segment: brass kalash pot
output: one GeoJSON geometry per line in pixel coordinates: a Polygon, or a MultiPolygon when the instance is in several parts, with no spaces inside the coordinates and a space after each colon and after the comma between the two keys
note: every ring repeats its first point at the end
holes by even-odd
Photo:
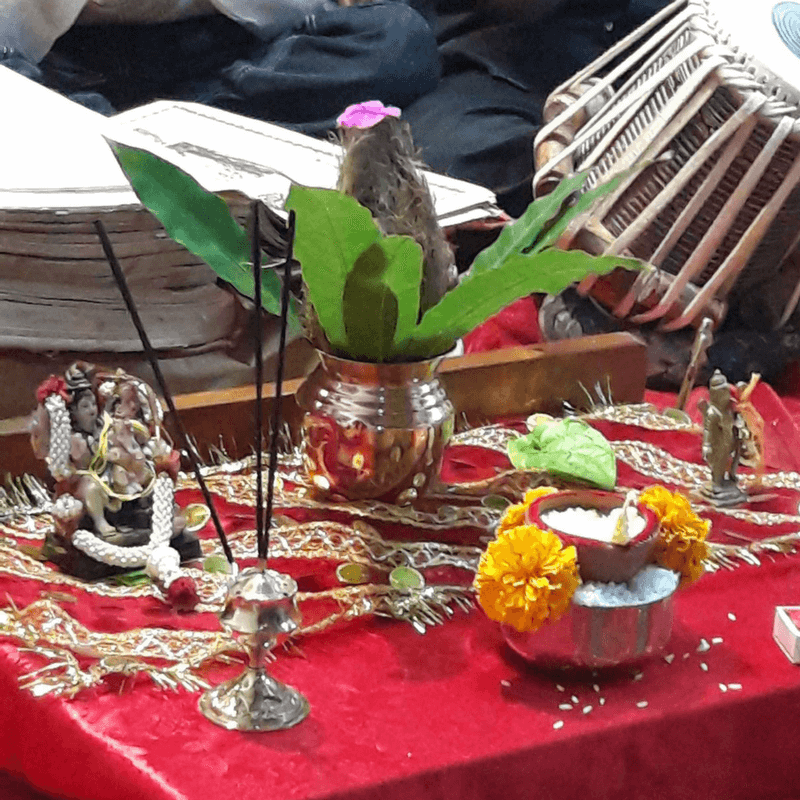
{"type": "Polygon", "coordinates": [[[305,412],[302,427],[302,450],[305,467],[311,483],[320,494],[352,500],[376,499],[403,504],[415,500],[439,473],[444,448],[454,429],[454,409],[437,374],[442,357],[408,363],[370,363],[347,360],[321,352],[319,364],[303,383],[296,396],[299,407],[305,412]]]}

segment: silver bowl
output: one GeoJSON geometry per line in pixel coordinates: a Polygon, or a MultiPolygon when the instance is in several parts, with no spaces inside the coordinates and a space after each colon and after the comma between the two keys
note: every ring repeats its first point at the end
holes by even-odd
{"type": "Polygon", "coordinates": [[[505,640],[514,651],[527,660],[545,668],[569,666],[589,668],[612,667],[636,662],[663,651],[671,636],[673,620],[673,596],[680,580],[677,575],[666,570],[660,572],[674,576],[674,580],[665,580],[667,586],[653,601],[610,606],[590,605],[593,599],[584,597],[586,587],[581,587],[573,598],[571,610],[553,624],[545,624],[537,631],[521,633],[509,626],[501,626],[505,640]]]}

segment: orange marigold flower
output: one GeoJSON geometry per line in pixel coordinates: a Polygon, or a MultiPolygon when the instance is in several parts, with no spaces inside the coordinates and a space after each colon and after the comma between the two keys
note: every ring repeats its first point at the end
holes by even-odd
{"type": "Polygon", "coordinates": [[[640,502],[650,507],[656,514],[660,521],[660,532],[655,551],[655,560],[661,566],[681,574],[681,585],[688,585],[697,580],[705,571],[704,563],[709,551],[706,540],[711,524],[694,513],[687,498],[678,493],[672,493],[662,486],[652,486],[642,492],[639,498],[640,502]]]}
{"type": "Polygon", "coordinates": [[[497,530],[498,538],[501,534],[518,526],[525,524],[525,518],[528,506],[524,503],[512,505],[507,508],[497,530]]]}
{"type": "Polygon", "coordinates": [[[578,575],[575,547],[564,548],[560,539],[550,531],[544,531],[533,525],[520,525],[500,533],[495,541],[491,542],[482,557],[474,583],[480,604],[490,619],[510,625],[520,632],[535,631],[546,621],[556,621],[569,607],[572,597],[580,582],[578,575]]]}
{"type": "Polygon", "coordinates": [[[534,502],[541,497],[547,495],[557,492],[556,488],[549,486],[544,486],[528,490],[524,496],[523,502],[519,504],[509,506],[506,510],[504,516],[499,525],[497,531],[498,536],[502,533],[515,527],[525,524],[527,511],[530,506],[534,502]]]}
{"type": "Polygon", "coordinates": [[[550,486],[541,486],[527,491],[524,496],[524,504],[528,507],[541,497],[559,492],[557,488],[550,486]]]}

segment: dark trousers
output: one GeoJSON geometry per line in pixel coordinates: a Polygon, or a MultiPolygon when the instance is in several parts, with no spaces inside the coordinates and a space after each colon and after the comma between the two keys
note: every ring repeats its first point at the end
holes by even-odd
{"type": "Polygon", "coordinates": [[[425,162],[434,170],[489,187],[497,193],[501,204],[514,216],[522,212],[531,198],[532,144],[548,92],[668,2],[664,0],[573,0],[551,17],[528,24],[473,10],[475,0],[410,0],[341,8],[334,6],[310,15],[277,36],[257,36],[222,15],[153,26],[76,27],[63,36],[40,65],[29,64],[14,53],[0,54],[0,61],[95,109],[109,114],[157,99],[198,101],[323,137],[333,127],[335,118],[348,104],[374,99],[403,108],[425,162]]]}

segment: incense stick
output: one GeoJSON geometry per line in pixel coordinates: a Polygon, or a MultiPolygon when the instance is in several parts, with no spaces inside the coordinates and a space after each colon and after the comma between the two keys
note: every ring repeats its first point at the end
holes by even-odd
{"type": "Polygon", "coordinates": [[[254,326],[255,346],[255,383],[254,440],[256,463],[256,538],[258,558],[262,560],[262,566],[266,566],[267,547],[264,541],[265,537],[263,485],[263,445],[262,424],[263,354],[261,256],[259,212],[259,204],[256,200],[252,205],[251,256],[254,284],[255,316],[254,326]]]}
{"type": "Polygon", "coordinates": [[[101,241],[104,252],[133,322],[139,335],[145,354],[149,362],[170,412],[182,446],[188,455],[197,481],[209,511],[227,561],[232,565],[236,563],[215,508],[214,502],[202,476],[199,463],[187,435],[181,419],[175,406],[173,398],[162,373],[158,359],[145,330],[121,267],[102,221],[96,219],[94,226],[101,241]]]}
{"type": "Polygon", "coordinates": [[[295,232],[295,212],[290,210],[288,222],[288,238],[286,258],[283,267],[283,273],[281,303],[280,336],[279,341],[278,358],[272,414],[266,519],[266,527],[262,550],[259,551],[259,558],[266,559],[269,545],[269,534],[272,523],[275,478],[277,465],[277,455],[282,406],[282,389],[285,360],[286,339],[290,293],[291,266],[293,257],[293,248],[295,232]]]}

